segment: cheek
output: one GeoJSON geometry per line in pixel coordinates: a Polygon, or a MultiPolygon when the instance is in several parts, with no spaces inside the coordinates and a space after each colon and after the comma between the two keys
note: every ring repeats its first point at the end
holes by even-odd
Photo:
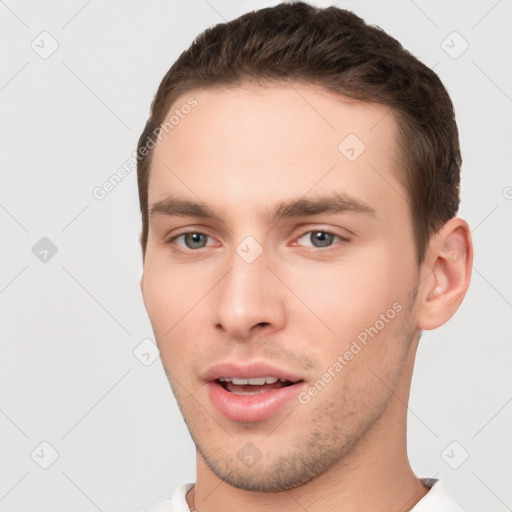
{"type": "Polygon", "coordinates": [[[333,330],[338,334],[345,332],[351,332],[355,329],[364,327],[378,319],[380,314],[385,312],[395,301],[403,299],[404,293],[406,276],[395,276],[394,271],[387,262],[375,262],[365,263],[363,258],[352,261],[345,261],[334,264],[320,264],[316,263],[314,269],[304,269],[294,275],[292,280],[294,292],[333,330]]]}
{"type": "Polygon", "coordinates": [[[179,266],[172,266],[153,257],[148,257],[145,263],[143,281],[143,293],[144,301],[157,341],[170,337],[181,319],[185,317],[187,312],[197,300],[197,296],[202,292],[198,289],[197,283],[191,282],[186,272],[180,272],[179,266]]]}
{"type": "Polygon", "coordinates": [[[160,262],[155,258],[147,258],[144,272],[143,285],[143,293],[145,306],[151,323],[164,367],[174,374],[179,372],[179,368],[183,366],[183,361],[193,361],[195,357],[194,352],[205,335],[205,318],[208,301],[207,293],[211,286],[211,277],[203,276],[196,270],[191,272],[192,267],[173,265],[160,262]],[[197,343],[190,342],[197,339],[197,343]]]}
{"type": "MultiPolygon", "coordinates": [[[[409,293],[412,281],[413,268],[407,269],[405,265],[396,258],[392,251],[373,250],[372,254],[358,255],[336,263],[322,264],[315,262],[308,263],[312,268],[303,268],[288,279],[294,283],[294,291],[313,312],[320,321],[315,323],[322,335],[308,341],[309,349],[315,351],[325,366],[329,367],[336,359],[338,355],[343,355],[347,351],[358,352],[356,356],[348,354],[351,359],[357,359],[360,363],[349,365],[354,369],[364,361],[385,364],[384,358],[403,349],[399,330],[406,320],[405,315],[411,299],[409,293]],[[331,332],[326,329],[323,324],[327,325],[331,332]],[[360,345],[360,350],[353,343],[360,345]]],[[[311,332],[312,322],[311,315],[306,315],[298,321],[302,323],[301,332],[311,332]]]]}

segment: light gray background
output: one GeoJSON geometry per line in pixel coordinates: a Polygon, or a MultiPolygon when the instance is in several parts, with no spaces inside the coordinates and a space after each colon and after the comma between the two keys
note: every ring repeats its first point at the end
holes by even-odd
{"type": "MultiPolygon", "coordinates": [[[[138,240],[140,225],[135,169],[101,202],[91,194],[131,157],[158,84],[174,60],[201,30],[252,9],[278,3],[263,1],[196,0],[185,2],[156,1],[8,1],[0,3],[0,36],[3,47],[0,82],[2,183],[0,202],[2,257],[0,280],[1,333],[0,378],[0,510],[12,512],[105,511],[134,511],[170,495],[177,484],[195,481],[195,451],[158,359],[146,367],[132,351],[152,333],[139,290],[142,262],[138,240]],[[31,250],[43,236],[49,238],[59,251],[44,263],[31,250]],[[53,38],[60,46],[48,59],[39,55],[50,50],[53,38]]],[[[336,2],[385,29],[440,75],[452,96],[458,117],[464,161],[461,214],[472,228],[476,253],[472,284],[461,309],[449,324],[422,337],[412,389],[409,419],[409,449],[412,466],[418,475],[439,477],[465,508],[483,511],[512,511],[512,390],[510,384],[512,295],[511,248],[512,176],[510,172],[512,131],[512,80],[510,69],[512,4],[510,0],[454,1],[397,0],[336,2]],[[470,47],[455,59],[466,43],[470,47]]],[[[148,352],[144,344],[137,354],[148,352]]]]}

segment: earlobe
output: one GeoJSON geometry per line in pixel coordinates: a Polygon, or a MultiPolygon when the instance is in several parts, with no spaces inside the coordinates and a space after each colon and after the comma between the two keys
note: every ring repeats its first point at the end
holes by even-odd
{"type": "Polygon", "coordinates": [[[420,301],[417,318],[419,330],[429,330],[437,328],[447,322],[454,314],[459,307],[468,289],[471,275],[473,256],[473,251],[469,226],[463,219],[453,218],[445,224],[441,230],[431,239],[425,260],[423,272],[424,277],[421,286],[420,301]]]}

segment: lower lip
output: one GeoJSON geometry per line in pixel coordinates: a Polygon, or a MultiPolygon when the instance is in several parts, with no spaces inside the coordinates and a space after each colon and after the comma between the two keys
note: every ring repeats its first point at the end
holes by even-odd
{"type": "Polygon", "coordinates": [[[296,397],[302,388],[306,386],[305,382],[298,383],[285,387],[251,395],[240,395],[226,391],[217,381],[207,383],[209,398],[218,411],[230,420],[241,422],[253,422],[265,420],[272,416],[289,401],[296,397]]]}

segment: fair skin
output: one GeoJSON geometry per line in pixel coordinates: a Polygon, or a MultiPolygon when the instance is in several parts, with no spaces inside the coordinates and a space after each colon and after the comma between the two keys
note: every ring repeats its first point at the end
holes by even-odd
{"type": "Polygon", "coordinates": [[[358,102],[307,84],[277,84],[194,91],[178,99],[172,109],[194,95],[199,105],[159,142],[153,154],[149,191],[149,207],[169,197],[195,202],[212,210],[218,217],[155,214],[151,217],[141,290],[168,378],[197,449],[197,475],[194,489],[186,497],[201,512],[306,511],[336,510],[344,512],[410,510],[428,491],[412,471],[406,452],[407,405],[417,343],[422,330],[433,329],[445,323],[457,311],[469,284],[473,256],[469,228],[463,219],[451,218],[431,240],[423,264],[418,267],[406,190],[400,185],[395,119],[386,106],[358,102]],[[264,361],[301,377],[296,393],[307,391],[330,367],[332,380],[306,404],[293,398],[264,420],[237,421],[222,414],[210,400],[204,376],[212,365],[226,361],[247,362],[264,361]],[[297,199],[314,199],[335,194],[367,206],[367,211],[305,212],[297,216],[268,217],[280,204],[297,199]],[[364,329],[378,325],[378,332],[339,372],[332,374],[332,366],[364,329]],[[352,162],[337,148],[348,134],[355,134],[367,148],[352,162]],[[251,235],[263,250],[251,264],[237,253],[238,245],[251,235]],[[261,457],[255,465],[248,466],[236,455],[248,442],[255,446],[261,457]],[[395,304],[401,307],[387,322],[375,323],[395,304]]]}

